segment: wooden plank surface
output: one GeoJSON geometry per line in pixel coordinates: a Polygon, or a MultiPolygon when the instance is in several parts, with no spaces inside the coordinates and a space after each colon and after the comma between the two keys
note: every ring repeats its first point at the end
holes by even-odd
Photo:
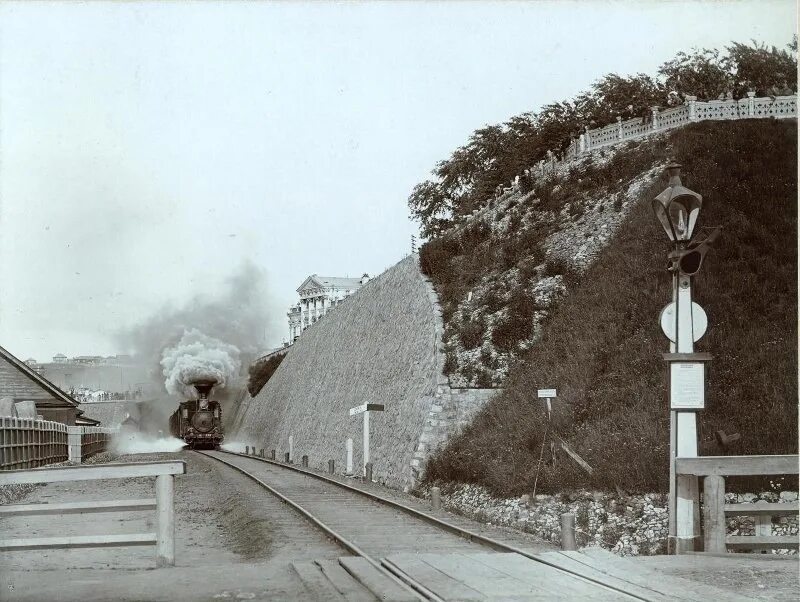
{"type": "Polygon", "coordinates": [[[384,602],[417,602],[420,598],[410,591],[379,570],[365,559],[361,557],[341,557],[338,562],[360,583],[384,602]]]}
{"type": "Polygon", "coordinates": [[[0,517],[17,516],[74,514],[147,510],[156,509],[156,499],[137,499],[135,500],[104,500],[88,502],[44,504],[28,504],[6,505],[0,506],[0,517]]]}
{"type": "MultiPolygon", "coordinates": [[[[563,599],[587,601],[612,600],[618,599],[622,596],[603,587],[583,580],[540,562],[515,554],[507,554],[475,553],[471,557],[493,568],[498,571],[509,575],[532,586],[540,600],[563,599]]],[[[581,569],[587,568],[580,565],[581,569]]]]}
{"type": "Polygon", "coordinates": [[[758,515],[777,516],[787,516],[798,515],[800,512],[800,505],[798,502],[780,503],[766,503],[760,504],[746,503],[726,504],[724,508],[726,516],[754,516],[758,515]]]}
{"type": "Polygon", "coordinates": [[[418,555],[421,560],[459,582],[491,599],[496,599],[514,596],[528,596],[532,599],[536,599],[537,588],[525,580],[520,580],[470,557],[468,554],[434,554],[426,553],[418,555]]]}
{"type": "Polygon", "coordinates": [[[685,458],[676,458],[676,473],[681,474],[687,474],[701,476],[713,475],[728,476],[771,475],[796,474],[800,471],[798,463],[798,455],[755,455],[753,456],[712,456],[685,458]]]}
{"type": "Polygon", "coordinates": [[[342,567],[337,561],[331,560],[316,560],[315,562],[325,576],[348,602],[368,602],[376,600],[375,596],[370,593],[346,571],[342,567]]]}
{"type": "Polygon", "coordinates": [[[343,602],[345,599],[323,573],[318,565],[310,561],[304,562],[294,562],[290,565],[300,578],[303,584],[312,596],[312,599],[324,602],[343,602]]]}
{"type": "Polygon", "coordinates": [[[0,540],[0,551],[15,551],[45,549],[58,549],[104,547],[118,547],[152,545],[156,543],[156,535],[152,533],[137,533],[135,534],[105,535],[75,536],[43,538],[0,540]]]}
{"type": "Polygon", "coordinates": [[[167,475],[186,474],[185,461],[166,461],[164,462],[134,463],[114,463],[83,466],[47,467],[26,470],[0,471],[0,485],[43,483],[141,477],[167,475]]]}
{"type": "Polygon", "coordinates": [[[779,548],[798,549],[799,540],[797,535],[791,536],[726,536],[726,546],[737,549],[746,549],[750,548],[757,549],[775,549],[779,548]]]}
{"type": "Polygon", "coordinates": [[[616,557],[612,559],[606,559],[588,556],[580,552],[562,551],[550,554],[558,554],[563,555],[590,566],[617,578],[634,584],[644,588],[653,590],[673,600],[687,600],[695,602],[706,602],[710,600],[722,602],[748,602],[747,598],[738,595],[712,586],[679,577],[667,576],[652,570],[633,559],[616,557]]]}
{"type": "Polygon", "coordinates": [[[416,554],[404,553],[390,556],[382,561],[401,571],[413,579],[419,581],[428,589],[445,600],[454,600],[466,602],[488,600],[486,596],[435,568],[422,560],[416,554]]]}

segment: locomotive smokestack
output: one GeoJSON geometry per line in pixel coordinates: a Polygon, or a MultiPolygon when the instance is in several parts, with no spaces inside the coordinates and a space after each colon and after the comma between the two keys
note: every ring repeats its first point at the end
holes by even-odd
{"type": "Polygon", "coordinates": [[[193,386],[198,393],[200,399],[208,399],[211,389],[216,385],[218,381],[214,379],[199,379],[188,383],[193,386]]]}

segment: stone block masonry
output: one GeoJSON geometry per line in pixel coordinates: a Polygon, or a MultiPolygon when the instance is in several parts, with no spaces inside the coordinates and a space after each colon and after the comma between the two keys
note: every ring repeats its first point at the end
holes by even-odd
{"type": "Polygon", "coordinates": [[[443,370],[445,358],[441,348],[443,328],[438,300],[432,287],[419,270],[417,255],[411,255],[369,282],[333,312],[304,332],[258,396],[244,399],[234,422],[238,428],[229,440],[258,448],[276,449],[280,458],[288,449],[291,435],[295,457],[309,456],[309,467],[325,471],[331,458],[340,472],[347,466],[346,440],[353,439],[353,472],[362,473],[362,416],[349,417],[349,409],[367,403],[384,404],[385,410],[370,416],[370,453],[375,480],[398,489],[412,489],[423,475],[426,459],[476,413],[495,390],[451,389],[443,370]]]}

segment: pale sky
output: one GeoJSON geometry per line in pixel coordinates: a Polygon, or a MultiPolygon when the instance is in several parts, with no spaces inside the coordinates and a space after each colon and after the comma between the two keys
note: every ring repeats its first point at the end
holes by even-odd
{"type": "Polygon", "coordinates": [[[656,74],[657,67],[680,50],[756,40],[785,47],[797,29],[795,2],[606,2],[301,3],[289,2],[4,2],[0,3],[0,344],[20,357],[47,360],[58,351],[69,355],[118,353],[112,332],[143,320],[168,302],[177,306],[201,291],[213,296],[226,277],[247,259],[265,269],[273,301],[265,302],[266,346],[274,346],[288,336],[285,313],[306,275],[347,276],[379,273],[408,254],[417,225],[409,221],[406,200],[412,188],[478,128],[574,95],[608,72],[656,74]]]}

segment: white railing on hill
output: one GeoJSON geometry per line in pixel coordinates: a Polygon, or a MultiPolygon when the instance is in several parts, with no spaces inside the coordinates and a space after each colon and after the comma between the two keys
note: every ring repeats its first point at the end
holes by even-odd
{"type": "Polygon", "coordinates": [[[659,107],[652,107],[650,119],[637,118],[625,121],[618,117],[616,123],[594,130],[588,130],[577,139],[572,142],[566,153],[566,158],[576,158],[592,150],[642,138],[650,134],[657,133],[680,127],[692,122],[707,120],[728,120],[762,118],[791,118],[797,116],[797,95],[756,98],[754,92],[749,92],[747,97],[737,100],[723,100],[699,101],[693,96],[687,96],[685,104],[661,111],[659,107]]]}
{"type": "Polygon", "coordinates": [[[116,429],[93,427],[69,426],[58,422],[12,417],[0,417],[0,470],[15,470],[35,468],[67,461],[78,464],[83,459],[107,449],[116,429]]]}
{"type": "MultiPolygon", "coordinates": [[[[540,161],[525,172],[533,177],[542,176],[555,171],[558,165],[573,161],[595,150],[642,138],[654,134],[660,133],[692,123],[707,120],[726,120],[772,118],[796,118],[798,113],[797,106],[797,95],[756,98],[754,92],[748,92],[747,97],[740,99],[699,101],[693,96],[687,96],[685,104],[663,110],[658,107],[652,107],[648,119],[636,118],[625,121],[618,117],[617,122],[598,129],[588,130],[572,141],[561,162],[553,151],[548,151],[546,159],[540,161]]],[[[499,187],[498,193],[518,190],[518,177],[510,188],[499,187]]]]}

